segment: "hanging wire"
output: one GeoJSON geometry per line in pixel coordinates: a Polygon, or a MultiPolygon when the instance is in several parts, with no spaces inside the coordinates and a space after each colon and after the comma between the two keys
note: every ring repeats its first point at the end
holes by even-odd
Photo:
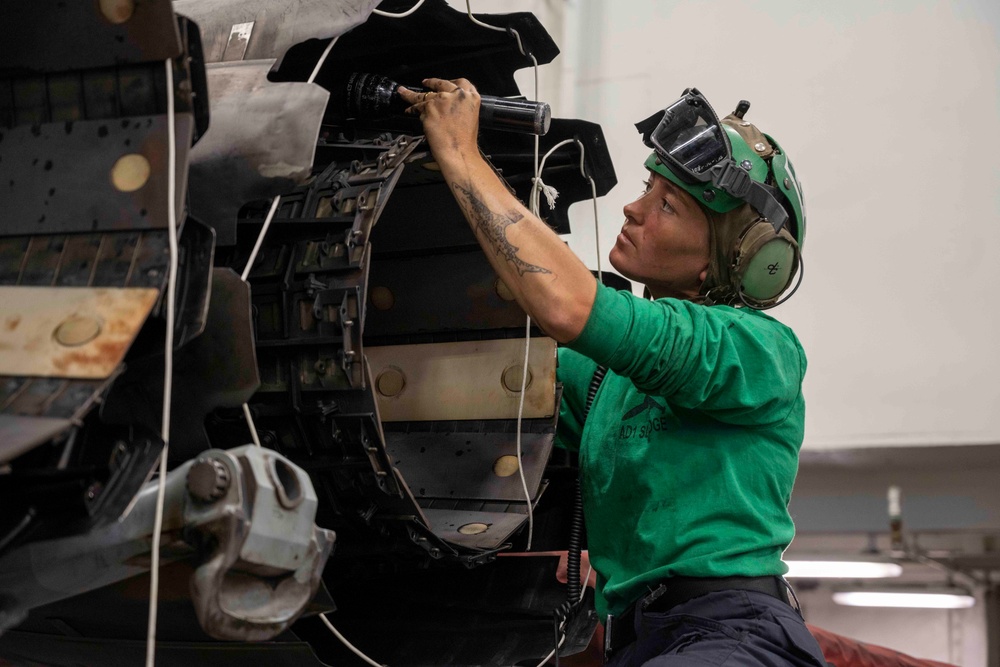
{"type": "Polygon", "coordinates": [[[349,642],[344,635],[339,632],[326,617],[325,612],[318,615],[322,621],[328,628],[334,636],[338,638],[343,644],[347,648],[367,663],[373,667],[389,667],[373,660],[366,655],[349,642]]]}
{"type": "Polygon", "coordinates": [[[151,549],[149,609],[147,630],[146,667],[153,667],[155,660],[156,628],[158,605],[160,542],[163,519],[170,433],[173,361],[174,326],[176,298],[176,279],[178,267],[178,237],[176,225],[176,173],[175,120],[172,59],[166,59],[165,64],[166,77],[168,162],[167,166],[168,228],[169,263],[167,283],[164,377],[161,434],[163,445],[158,466],[158,481],[151,549]]]}
{"type": "Polygon", "coordinates": [[[376,9],[372,13],[384,17],[395,18],[403,18],[412,14],[424,4],[425,0],[419,0],[414,6],[402,13],[392,13],[376,9]]]}

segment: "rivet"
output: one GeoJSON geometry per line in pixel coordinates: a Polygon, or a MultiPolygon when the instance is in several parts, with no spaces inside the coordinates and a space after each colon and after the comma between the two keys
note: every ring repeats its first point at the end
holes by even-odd
{"type": "Polygon", "coordinates": [[[783,184],[786,189],[791,189],[791,183],[790,179],[786,178],[783,180],[783,184]]]}
{"type": "Polygon", "coordinates": [[[135,9],[135,0],[100,0],[99,4],[101,12],[107,20],[116,25],[124,23],[132,17],[135,9]]]}
{"type": "Polygon", "coordinates": [[[375,381],[376,390],[383,396],[388,397],[393,397],[399,394],[405,386],[405,376],[399,369],[390,367],[378,375],[375,381]]]}
{"type": "Polygon", "coordinates": [[[458,532],[464,535],[476,535],[484,533],[488,530],[489,526],[483,523],[469,523],[458,528],[458,532]]]}
{"type": "MultiPolygon", "coordinates": [[[[521,364],[508,366],[503,372],[501,380],[504,387],[509,391],[520,394],[523,376],[521,364]]],[[[526,388],[531,386],[532,374],[529,368],[527,376],[526,388]]]]}
{"type": "Polygon", "coordinates": [[[53,335],[58,344],[68,347],[74,347],[84,345],[98,336],[102,329],[100,321],[96,318],[84,316],[73,315],[66,319],[55,329],[53,335]]]}
{"type": "Polygon", "coordinates": [[[752,165],[751,161],[747,160],[743,160],[740,165],[744,170],[749,171],[752,169],[752,165]]]}
{"type": "Polygon", "coordinates": [[[744,121],[740,123],[741,126],[746,127],[750,126],[751,124],[751,123],[747,121],[744,121]]]}
{"type": "Polygon", "coordinates": [[[714,191],[710,189],[705,189],[702,196],[704,201],[709,202],[713,201],[716,195],[714,191]]]}
{"type": "Polygon", "coordinates": [[[758,152],[762,152],[766,151],[766,147],[764,143],[759,142],[754,145],[754,149],[758,152]]]}
{"type": "Polygon", "coordinates": [[[389,289],[383,286],[375,286],[370,292],[372,304],[377,310],[384,311],[391,309],[394,304],[394,295],[389,289]]]}
{"type": "Polygon", "coordinates": [[[515,296],[508,286],[501,280],[497,279],[494,286],[495,291],[500,298],[504,301],[510,302],[515,300],[515,296]]]}
{"type": "Polygon", "coordinates": [[[516,456],[510,455],[500,456],[493,464],[493,471],[496,476],[503,478],[511,476],[517,472],[519,468],[518,460],[516,456]]]}
{"type": "Polygon", "coordinates": [[[128,154],[118,159],[111,171],[111,181],[115,188],[122,192],[133,192],[143,187],[149,179],[151,172],[150,164],[146,158],[139,154],[128,154]]]}

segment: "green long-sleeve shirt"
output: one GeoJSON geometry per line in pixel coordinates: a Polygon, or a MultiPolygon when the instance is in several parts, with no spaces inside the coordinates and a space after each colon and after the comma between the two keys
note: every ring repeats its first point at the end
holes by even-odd
{"type": "Polygon", "coordinates": [[[674,299],[648,301],[599,285],[594,307],[582,334],[559,353],[559,380],[565,384],[558,431],[558,443],[580,452],[581,483],[591,564],[597,573],[597,613],[620,613],[657,581],[676,575],[704,577],[777,575],[786,572],[780,556],[793,537],[794,527],[787,508],[794,482],[804,427],[804,400],[800,390],[807,360],[792,330],[761,312],[724,306],[708,307],[674,299]],[[609,368],[584,425],[583,416],[588,386],[598,363],[609,368]]]}

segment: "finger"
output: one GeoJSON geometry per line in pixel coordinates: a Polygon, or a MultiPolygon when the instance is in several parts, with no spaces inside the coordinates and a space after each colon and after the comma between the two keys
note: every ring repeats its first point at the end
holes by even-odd
{"type": "Polygon", "coordinates": [[[460,89],[465,90],[468,92],[477,92],[475,86],[468,80],[464,78],[457,79],[451,80],[451,83],[455,85],[455,89],[460,89]]]}
{"type": "Polygon", "coordinates": [[[452,92],[457,89],[457,86],[451,81],[435,78],[428,78],[423,80],[423,85],[435,92],[452,92]]]}
{"type": "Polygon", "coordinates": [[[403,86],[398,86],[397,91],[403,100],[410,104],[416,104],[422,100],[421,94],[411,90],[403,86]]]}

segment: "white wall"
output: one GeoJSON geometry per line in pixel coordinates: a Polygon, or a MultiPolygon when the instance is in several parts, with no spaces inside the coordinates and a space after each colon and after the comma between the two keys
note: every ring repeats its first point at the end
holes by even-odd
{"type": "MultiPolygon", "coordinates": [[[[555,115],[599,121],[608,139],[620,184],[600,202],[600,252],[605,257],[622,223],[621,206],[638,194],[646,153],[632,124],[677,98],[684,87],[697,86],[723,114],[745,97],[753,104],[748,117],[785,146],[803,180],[808,214],[804,285],[794,299],[771,313],[796,329],[811,360],[805,388],[808,403],[806,448],[817,449],[880,446],[1000,443],[1000,350],[996,287],[1000,282],[1000,26],[1000,4],[994,0],[843,0],[838,3],[796,0],[567,0],[473,1],[473,12],[533,11],[543,22],[563,52],[552,64],[541,68],[541,96],[552,104],[555,115]]],[[[597,266],[590,205],[575,206],[570,244],[592,267],[597,266]]],[[[525,93],[531,95],[531,76],[525,71],[518,76],[525,93]]]]}

